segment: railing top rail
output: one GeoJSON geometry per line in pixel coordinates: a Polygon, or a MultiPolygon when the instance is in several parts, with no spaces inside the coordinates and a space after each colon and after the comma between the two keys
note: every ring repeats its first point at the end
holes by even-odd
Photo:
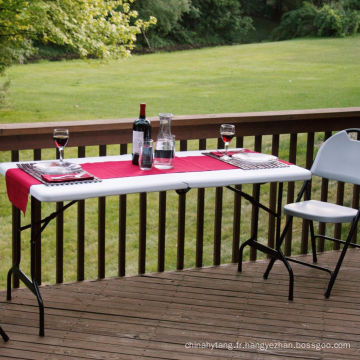
{"type": "MultiPolygon", "coordinates": [[[[346,108],[335,108],[300,110],[292,110],[257,112],[216,114],[204,114],[175,116],[172,123],[173,133],[180,139],[193,139],[218,137],[218,127],[220,123],[230,122],[236,124],[239,135],[258,135],[331,130],[338,130],[350,127],[360,127],[360,107],[350,107],[346,108]]],[[[134,119],[112,119],[47,122],[0,124],[0,150],[16,150],[53,147],[50,135],[55,127],[65,127],[69,129],[71,134],[71,146],[127,143],[131,142],[131,131],[134,119]]],[[[158,117],[151,117],[151,121],[155,136],[159,125],[158,117]]]]}

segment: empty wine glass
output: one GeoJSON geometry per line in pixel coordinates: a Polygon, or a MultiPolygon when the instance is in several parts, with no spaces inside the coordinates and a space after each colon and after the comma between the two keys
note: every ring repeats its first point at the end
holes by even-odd
{"type": "Polygon", "coordinates": [[[222,158],[226,160],[230,159],[230,157],[228,155],[228,146],[235,134],[235,126],[231,124],[222,124],[220,129],[220,133],[223,141],[225,145],[225,154],[222,158]]]}
{"type": "Polygon", "coordinates": [[[53,139],[59,152],[59,165],[61,166],[65,166],[63,158],[64,149],[68,142],[69,138],[69,133],[68,129],[63,129],[56,128],[53,132],[53,139]]]}

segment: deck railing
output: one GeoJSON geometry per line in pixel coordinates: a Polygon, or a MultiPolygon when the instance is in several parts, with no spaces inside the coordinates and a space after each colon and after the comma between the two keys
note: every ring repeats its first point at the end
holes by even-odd
{"type": "MultiPolygon", "coordinates": [[[[208,147],[224,147],[219,138],[219,126],[223,123],[232,123],[236,125],[236,146],[241,147],[248,144],[256,151],[263,151],[282,156],[286,160],[310,168],[315,154],[317,145],[337,130],[360,127],[360,108],[258,112],[252,113],[175,116],[172,125],[172,132],[179,141],[179,150],[186,150],[190,147],[204,150],[208,147]],[[298,148],[305,143],[305,149],[298,148]],[[298,143],[299,135],[302,140],[298,143]]],[[[22,151],[32,149],[31,160],[41,160],[43,149],[54,148],[51,134],[54,127],[67,127],[71,135],[70,147],[77,147],[77,157],[85,157],[87,147],[97,145],[99,156],[106,156],[108,145],[119,144],[118,153],[123,154],[131,152],[131,132],[133,119],[115,119],[113,120],[101,120],[68,122],[0,124],[0,151],[11,152],[11,161],[23,160],[22,151]]],[[[127,218],[128,206],[127,195],[119,195],[118,235],[118,276],[126,275],[126,260],[127,218]]],[[[221,264],[221,253],[224,197],[223,188],[215,188],[215,200],[213,234],[213,265],[221,264]]],[[[204,229],[204,214],[206,203],[206,189],[197,189],[196,218],[195,267],[203,267],[204,229]]],[[[157,271],[161,272],[165,270],[167,192],[160,192],[158,199],[158,218],[157,241],[158,250],[157,271]]],[[[138,262],[138,273],[143,274],[146,270],[147,215],[147,193],[142,193],[139,197],[138,262]]],[[[85,280],[85,201],[79,201],[77,207],[77,251],[76,255],[77,281],[85,280]]],[[[252,215],[242,212],[244,203],[238,195],[234,193],[232,219],[232,249],[231,262],[237,262],[242,222],[246,216],[251,222],[250,228],[255,226],[252,215]]],[[[97,278],[105,278],[106,210],[106,198],[99,198],[97,209],[98,214],[97,237],[98,249],[97,278]]],[[[177,223],[177,250],[176,269],[183,270],[185,254],[186,210],[187,194],[180,194],[178,198],[177,223]]],[[[59,216],[56,221],[56,283],[62,283],[64,279],[64,216],[59,216]]],[[[12,213],[13,230],[12,235],[13,262],[21,250],[21,242],[20,233],[15,231],[16,227],[21,221],[20,211],[13,206],[12,213]]],[[[268,245],[273,246],[275,235],[275,217],[268,215],[266,235],[268,245]]],[[[300,253],[308,253],[308,223],[304,221],[301,227],[300,253]]],[[[269,187],[264,197],[271,209],[276,209],[276,184],[269,187]]],[[[318,197],[324,201],[329,197],[329,182],[323,179],[319,186],[318,197]]],[[[32,218],[40,220],[43,206],[35,199],[31,199],[32,218]]],[[[343,205],[345,193],[345,183],[336,183],[336,202],[343,205]]],[[[354,185],[351,189],[351,206],[359,208],[359,187],[354,185]]],[[[294,183],[288,183],[285,201],[290,202],[294,200],[296,187],[294,183]]],[[[285,244],[285,254],[290,255],[292,251],[292,231],[289,231],[285,244]]],[[[159,127],[159,121],[154,118],[152,124],[154,140],[159,127]]],[[[35,274],[41,284],[42,265],[40,261],[35,274]]],[[[341,224],[334,227],[334,236],[341,237],[341,224]]],[[[251,249],[249,257],[254,261],[257,257],[256,250],[251,249]]],[[[260,185],[253,185],[251,191],[255,194],[260,191],[260,185]]],[[[326,233],[325,224],[319,224],[319,233],[326,233]]],[[[37,248],[37,259],[41,258],[41,242],[37,248]]],[[[320,241],[318,245],[318,251],[324,251],[324,243],[320,241]]],[[[14,288],[19,286],[18,280],[14,279],[14,288]]],[[[58,210],[64,203],[57,203],[58,210]]]]}

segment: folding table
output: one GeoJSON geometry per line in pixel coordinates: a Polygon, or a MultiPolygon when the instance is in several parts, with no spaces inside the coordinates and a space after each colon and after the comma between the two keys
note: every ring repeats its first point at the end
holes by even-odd
{"type": "MultiPolygon", "coordinates": [[[[152,192],[174,190],[179,193],[188,191],[193,188],[220,187],[226,186],[230,189],[239,193],[251,202],[257,208],[256,217],[257,223],[258,209],[262,208],[277,217],[277,228],[280,229],[282,192],[283,182],[311,179],[311,172],[296,165],[289,164],[285,167],[248,170],[233,168],[225,170],[167,173],[154,175],[105,179],[100,182],[75,184],[63,184],[55,186],[49,186],[41,184],[31,186],[28,193],[40,202],[64,202],[69,201],[61,210],[62,212],[79,200],[90,198],[135,193],[152,192]],[[254,198],[233,187],[231,185],[268,183],[273,182],[279,184],[277,211],[273,211],[260,203],[258,198],[254,198]]],[[[39,234],[31,234],[31,280],[20,270],[20,261],[9,270],[8,280],[7,299],[11,301],[11,275],[16,274],[23,283],[34,293],[38,300],[40,320],[39,334],[44,337],[44,305],[34,276],[36,261],[36,243],[40,234],[51,220],[57,216],[60,212],[54,212],[41,221],[42,226],[39,234]]],[[[257,227],[245,245],[253,246],[262,251],[287,263],[282,253],[257,242],[257,227]]],[[[82,163],[118,161],[130,161],[130,155],[113,156],[75,159],[66,159],[76,163],[82,163]]],[[[177,152],[176,157],[185,157],[204,156],[201,151],[177,152]]],[[[17,167],[16,163],[0,163],[0,174],[5,175],[8,170],[17,167]]],[[[32,218],[31,224],[21,227],[19,231],[32,227],[34,223],[32,218]]],[[[239,270],[241,270],[241,262],[239,262],[239,270]]],[[[240,250],[242,251],[244,243],[240,250]]]]}

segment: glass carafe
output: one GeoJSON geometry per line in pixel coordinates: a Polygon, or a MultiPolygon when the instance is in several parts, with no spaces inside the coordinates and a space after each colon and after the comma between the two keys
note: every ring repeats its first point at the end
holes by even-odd
{"type": "Polygon", "coordinates": [[[173,168],[173,161],[175,153],[175,137],[171,133],[171,126],[172,114],[167,113],[159,114],[160,123],[160,127],[156,142],[154,158],[154,167],[161,169],[169,169],[173,168]]]}

